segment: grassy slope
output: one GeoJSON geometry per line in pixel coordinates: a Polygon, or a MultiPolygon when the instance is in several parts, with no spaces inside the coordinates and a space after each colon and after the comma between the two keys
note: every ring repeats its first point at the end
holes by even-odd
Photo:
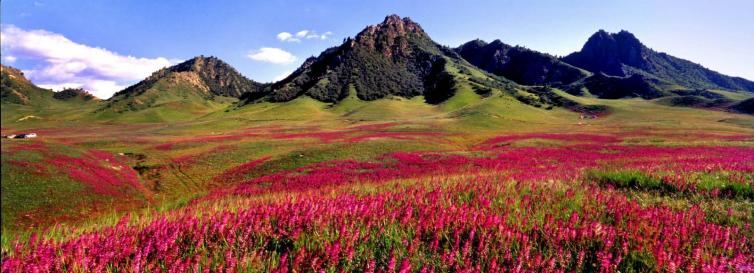
{"type": "Polygon", "coordinates": [[[92,121],[103,121],[125,123],[143,123],[170,122],[192,120],[224,109],[233,104],[236,99],[209,95],[198,87],[186,82],[169,78],[159,80],[153,87],[138,95],[130,97],[114,97],[102,108],[88,118],[92,121]]]}
{"type": "Polygon", "coordinates": [[[591,125],[602,128],[619,126],[624,129],[631,129],[636,130],[661,128],[665,130],[711,130],[721,132],[750,132],[754,126],[748,125],[754,118],[746,115],[710,110],[704,110],[692,108],[666,106],[650,101],[636,98],[632,99],[610,100],[574,96],[558,90],[560,95],[584,104],[600,104],[608,106],[612,111],[610,115],[590,122],[591,125]],[[731,120],[742,122],[738,124],[730,122],[731,120]]]}
{"type": "Polygon", "coordinates": [[[2,103],[1,109],[2,116],[1,120],[3,128],[22,128],[35,127],[60,126],[61,122],[70,123],[74,123],[78,120],[85,118],[89,113],[97,108],[100,102],[95,100],[86,101],[82,99],[74,99],[63,101],[50,97],[37,100],[31,105],[22,105],[10,103],[2,103]]]}

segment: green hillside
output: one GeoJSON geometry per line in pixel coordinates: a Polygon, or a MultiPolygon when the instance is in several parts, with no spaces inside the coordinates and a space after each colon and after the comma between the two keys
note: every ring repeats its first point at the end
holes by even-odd
{"type": "Polygon", "coordinates": [[[226,108],[234,103],[237,99],[229,97],[219,96],[212,93],[196,78],[195,74],[187,72],[178,72],[165,75],[150,83],[149,87],[137,93],[125,93],[117,94],[111,98],[101,107],[95,110],[89,117],[94,120],[125,122],[157,122],[191,120],[226,108]]]}
{"type": "Polygon", "coordinates": [[[38,87],[25,78],[22,72],[12,67],[1,66],[0,72],[1,78],[0,94],[1,98],[0,102],[3,128],[12,127],[25,127],[27,123],[44,124],[54,124],[61,121],[72,121],[80,119],[96,108],[101,102],[84,91],[65,91],[61,94],[38,87]]]}

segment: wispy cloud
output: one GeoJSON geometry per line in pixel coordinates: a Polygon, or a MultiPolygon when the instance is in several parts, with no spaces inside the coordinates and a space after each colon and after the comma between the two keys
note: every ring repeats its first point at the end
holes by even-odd
{"type": "Polygon", "coordinates": [[[284,42],[300,42],[304,39],[312,39],[325,40],[332,36],[333,33],[329,31],[319,34],[315,31],[307,30],[302,30],[293,34],[289,32],[282,32],[277,34],[277,39],[284,42]]]}
{"type": "Polygon", "coordinates": [[[296,57],[292,54],[282,49],[278,48],[263,47],[258,50],[254,50],[248,53],[246,56],[251,59],[256,61],[267,62],[277,64],[288,64],[292,63],[296,61],[296,57]]]}
{"type": "Polygon", "coordinates": [[[26,30],[10,25],[2,25],[0,35],[0,46],[4,55],[12,56],[17,59],[27,59],[41,63],[35,69],[23,70],[32,81],[42,86],[53,87],[57,89],[64,87],[80,87],[88,90],[93,94],[101,98],[107,98],[131,82],[142,79],[161,68],[171,65],[171,61],[164,57],[152,58],[141,58],[121,55],[103,48],[95,47],[77,43],[60,34],[42,30],[26,30]]]}

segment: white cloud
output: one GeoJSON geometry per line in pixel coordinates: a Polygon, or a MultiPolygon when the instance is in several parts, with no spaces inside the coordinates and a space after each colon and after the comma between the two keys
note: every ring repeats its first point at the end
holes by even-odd
{"type": "Polygon", "coordinates": [[[274,82],[276,82],[284,79],[290,75],[292,72],[293,74],[293,70],[288,70],[276,76],[271,80],[274,82]]]}
{"type": "Polygon", "coordinates": [[[300,42],[300,39],[292,37],[294,35],[288,32],[282,32],[277,35],[277,39],[281,41],[290,42],[300,42]]]}
{"type": "Polygon", "coordinates": [[[114,93],[124,89],[128,87],[128,85],[123,85],[116,83],[118,82],[103,80],[92,80],[84,84],[89,87],[90,93],[93,95],[101,98],[106,97],[110,97],[114,93]]]}
{"type": "Polygon", "coordinates": [[[309,32],[308,30],[302,30],[296,33],[296,37],[301,38],[306,37],[309,32]]]}
{"type": "Polygon", "coordinates": [[[332,36],[332,32],[328,31],[322,34],[318,34],[316,31],[306,30],[302,30],[293,34],[289,32],[281,32],[277,34],[277,39],[281,41],[288,42],[300,42],[304,39],[314,39],[325,40],[332,36]]]}
{"type": "Polygon", "coordinates": [[[2,62],[5,63],[11,64],[15,62],[17,59],[17,57],[10,55],[6,55],[2,57],[2,62]]]}
{"type": "Polygon", "coordinates": [[[288,64],[292,63],[296,61],[296,57],[292,54],[282,49],[278,48],[263,47],[258,50],[251,51],[247,56],[249,58],[256,61],[267,62],[277,64],[288,64]]]}
{"type": "Polygon", "coordinates": [[[81,82],[74,82],[52,83],[41,83],[37,84],[39,87],[49,89],[56,91],[60,91],[67,88],[82,88],[86,90],[91,94],[99,98],[109,98],[112,94],[116,92],[124,89],[129,86],[119,84],[114,81],[90,79],[80,79],[81,82]]]}
{"type": "Polygon", "coordinates": [[[0,35],[0,46],[3,51],[3,55],[9,54],[18,59],[26,59],[41,62],[41,66],[26,71],[31,81],[50,86],[59,86],[65,84],[72,84],[86,89],[101,98],[107,98],[124,86],[128,83],[142,79],[161,68],[171,65],[171,61],[163,57],[153,58],[141,58],[121,55],[103,48],[94,47],[74,42],[59,34],[42,30],[24,30],[14,26],[3,26],[0,35]]]}

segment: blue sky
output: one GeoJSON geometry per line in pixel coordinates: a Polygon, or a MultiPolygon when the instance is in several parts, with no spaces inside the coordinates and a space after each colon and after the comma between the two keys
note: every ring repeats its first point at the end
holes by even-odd
{"type": "Polygon", "coordinates": [[[579,49],[590,35],[599,29],[615,32],[624,29],[630,31],[651,48],[693,61],[726,74],[754,79],[754,1],[708,1],[704,0],[622,1],[350,1],[103,1],[2,0],[0,14],[3,31],[2,44],[2,63],[23,69],[36,84],[56,89],[68,86],[89,88],[99,97],[106,97],[114,91],[136,82],[156,69],[200,54],[217,56],[238,69],[241,73],[254,80],[268,82],[295,69],[309,56],[317,55],[326,48],[340,44],[344,38],[354,35],[367,25],[379,23],[386,15],[393,13],[413,18],[437,43],[452,46],[477,38],[490,41],[496,39],[556,55],[564,55],[579,49]]]}

